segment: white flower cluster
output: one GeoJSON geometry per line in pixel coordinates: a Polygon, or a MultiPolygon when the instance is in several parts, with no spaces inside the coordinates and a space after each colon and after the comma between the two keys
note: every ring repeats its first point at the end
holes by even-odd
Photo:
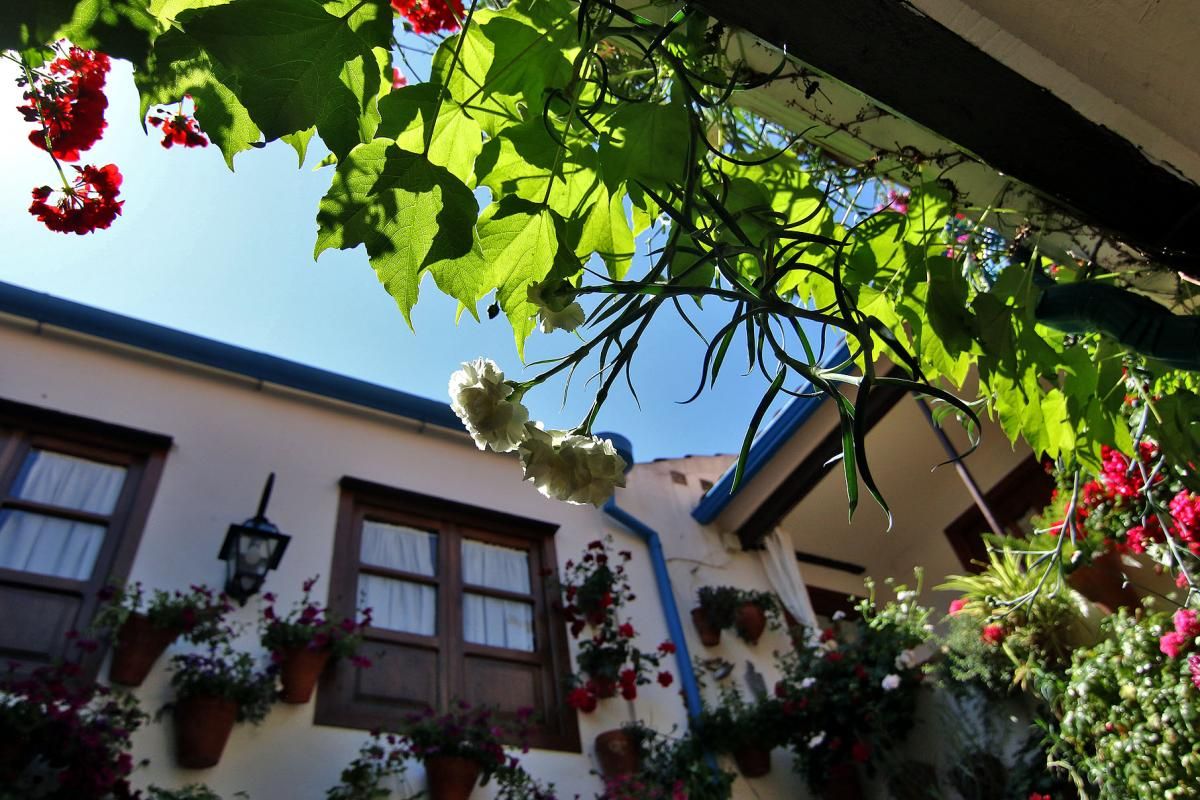
{"type": "Polygon", "coordinates": [[[495,362],[488,359],[479,359],[463,364],[463,368],[452,374],[449,384],[452,411],[460,418],[481,451],[489,446],[497,452],[510,452],[516,449],[525,436],[525,425],[528,419],[528,411],[520,401],[511,398],[515,388],[504,380],[504,374],[495,362]]]}
{"type": "Polygon", "coordinates": [[[452,409],[461,420],[480,449],[490,447],[497,452],[519,451],[525,477],[546,497],[576,504],[602,505],[612,494],[616,487],[624,487],[626,463],[609,440],[558,430],[544,430],[540,424],[529,423],[528,409],[513,394],[516,387],[504,380],[504,374],[494,361],[477,358],[452,375],[449,385],[452,409]]]}
{"type": "Polygon", "coordinates": [[[532,284],[527,289],[528,301],[538,307],[539,327],[542,333],[550,333],[556,330],[573,331],[585,321],[585,314],[581,305],[574,301],[575,290],[567,281],[544,281],[532,284]]]}

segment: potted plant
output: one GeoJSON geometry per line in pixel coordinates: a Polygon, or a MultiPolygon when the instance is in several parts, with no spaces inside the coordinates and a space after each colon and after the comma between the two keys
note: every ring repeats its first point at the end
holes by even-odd
{"type": "Polygon", "coordinates": [[[264,605],[259,614],[259,631],[262,644],[279,667],[282,702],[302,705],[310,700],[317,680],[329,661],[348,657],[359,667],[370,667],[370,661],[356,654],[365,629],[371,623],[371,610],[361,611],[361,620],[349,617],[338,620],[330,616],[329,609],[311,601],[311,591],[318,578],[314,577],[304,582],[302,597],[282,616],[275,611],[275,595],[268,593],[263,594],[264,605]]]}
{"type": "MultiPolygon", "coordinates": [[[[76,664],[39,667],[30,673],[19,673],[12,667],[0,677],[0,770],[0,796],[8,798],[42,798],[46,800],[77,800],[81,798],[107,798],[111,800],[132,800],[138,796],[128,780],[135,765],[130,751],[132,733],[147,719],[132,693],[112,692],[108,687],[83,679],[76,664]]],[[[85,651],[94,649],[95,642],[73,638],[85,651]]]]}
{"type": "Polygon", "coordinates": [[[868,580],[868,597],[859,603],[860,620],[838,622],[780,658],[781,679],[775,688],[784,740],[794,753],[796,769],[803,774],[810,788],[826,798],[862,797],[857,781],[858,768],[870,769],[880,753],[903,741],[913,724],[918,692],[925,676],[914,652],[928,641],[930,610],[915,603],[916,592],[898,585],[895,600],[881,607],[876,605],[874,585],[868,580]]]}
{"type": "Polygon", "coordinates": [[[779,729],[782,717],[781,702],[776,698],[762,697],[748,703],[735,686],[721,686],[719,705],[715,708],[705,708],[695,724],[697,737],[712,751],[731,754],[744,777],[749,778],[763,777],[770,772],[772,749],[782,742],[782,735],[779,729]]]}
{"type": "Polygon", "coordinates": [[[640,733],[639,749],[640,759],[636,771],[604,777],[604,791],[597,800],[724,800],[729,800],[734,776],[718,768],[713,760],[706,757],[703,742],[689,734],[678,738],[663,735],[643,727],[640,733]]]}
{"type": "Polygon", "coordinates": [[[439,716],[430,711],[409,715],[400,733],[411,756],[424,762],[430,800],[467,800],[477,783],[486,784],[510,763],[504,749],[506,743],[524,747],[530,730],[529,721],[532,709],[517,710],[514,724],[507,725],[500,722],[494,709],[458,702],[452,711],[439,716]]]}
{"type": "MultiPolygon", "coordinates": [[[[153,785],[147,788],[148,800],[223,800],[222,796],[203,784],[196,783],[186,785],[179,789],[167,789],[153,785]]],[[[230,797],[242,800],[249,800],[246,792],[240,791],[235,793],[230,797]]]]}
{"type": "Polygon", "coordinates": [[[594,750],[601,774],[611,778],[634,773],[640,766],[643,744],[652,735],[651,731],[639,722],[624,723],[620,728],[601,732],[595,739],[594,750]]]}
{"type": "Polygon", "coordinates": [[[671,685],[675,677],[670,672],[659,670],[662,657],[676,651],[673,643],[665,640],[653,651],[640,650],[635,643],[637,634],[630,619],[620,617],[625,604],[633,598],[624,566],[632,557],[628,550],[617,553],[622,562],[615,566],[608,541],[597,540],[589,543],[579,562],[567,561],[566,578],[563,584],[564,612],[571,636],[579,640],[576,662],[580,672],[570,678],[573,688],[567,699],[571,706],[586,713],[595,710],[598,700],[615,696],[619,690],[625,700],[637,698],[638,687],[651,683],[651,674],[657,670],[656,682],[665,687],[671,685]],[[605,587],[594,604],[578,605],[583,591],[595,592],[600,585],[605,587]],[[608,576],[598,584],[593,576],[601,573],[608,576]],[[582,636],[586,628],[591,630],[591,636],[582,636]]]}
{"type": "Polygon", "coordinates": [[[176,698],[171,706],[175,728],[177,761],[181,767],[196,769],[214,766],[219,760],[235,722],[262,722],[275,699],[275,676],[273,668],[260,669],[251,653],[234,651],[225,640],[212,642],[207,652],[175,655],[171,660],[171,684],[176,698]]]}
{"type": "Polygon", "coordinates": [[[698,592],[699,607],[693,609],[691,613],[693,623],[703,645],[710,647],[719,645],[722,630],[733,626],[740,599],[740,591],[731,587],[712,587],[706,586],[700,588],[698,592]]]}
{"type": "Polygon", "coordinates": [[[769,592],[747,590],[739,593],[738,602],[735,610],[734,621],[735,630],[740,638],[752,645],[756,644],[769,621],[773,627],[779,627],[780,607],[774,595],[769,592]]]}
{"type": "Polygon", "coordinates": [[[232,608],[227,598],[203,586],[191,586],[188,591],[167,591],[156,589],[148,599],[141,584],[136,582],[129,586],[111,585],[101,590],[99,597],[102,603],[93,623],[95,630],[107,632],[113,641],[113,655],[109,670],[110,682],[136,687],[141,685],[152,666],[171,643],[182,634],[193,642],[203,642],[218,634],[222,617],[232,608]]]}

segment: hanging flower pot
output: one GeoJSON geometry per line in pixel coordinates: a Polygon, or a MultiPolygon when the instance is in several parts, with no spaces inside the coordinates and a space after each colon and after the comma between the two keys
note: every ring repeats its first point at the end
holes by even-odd
{"type": "Polygon", "coordinates": [[[210,768],[218,763],[237,717],[238,707],[236,702],[228,698],[204,695],[195,695],[177,701],[173,712],[176,738],[176,760],[181,767],[193,769],[210,768]]]}
{"type": "Polygon", "coordinates": [[[756,644],[766,627],[766,616],[764,610],[756,604],[747,602],[739,605],[735,613],[735,627],[739,637],[752,645],[756,644]]]}
{"type": "Polygon", "coordinates": [[[705,647],[714,647],[720,644],[721,629],[713,625],[707,611],[703,608],[694,608],[691,612],[692,621],[702,643],[705,647]]]}
{"type": "Polygon", "coordinates": [[[156,661],[181,632],[179,628],[155,626],[145,614],[132,613],[120,627],[114,641],[113,656],[109,671],[109,678],[111,682],[133,687],[140,686],[156,661]]]}
{"type": "Polygon", "coordinates": [[[596,697],[603,699],[611,698],[615,696],[617,691],[617,681],[608,678],[600,677],[593,677],[590,682],[596,697]]]}
{"type": "Polygon", "coordinates": [[[1068,584],[1089,600],[1111,613],[1122,607],[1133,609],[1139,606],[1139,597],[1136,591],[1125,583],[1120,555],[1112,549],[1094,557],[1091,564],[1079,567],[1068,575],[1068,584]]]}
{"type": "Polygon", "coordinates": [[[603,775],[612,778],[636,772],[640,764],[640,750],[636,737],[627,729],[613,729],[599,734],[595,740],[595,754],[603,775]]]}
{"type": "Polygon", "coordinates": [[[479,763],[471,759],[459,756],[434,755],[426,757],[424,762],[429,793],[431,800],[468,800],[477,782],[481,769],[479,763]]]}
{"type": "Polygon", "coordinates": [[[316,649],[305,647],[291,647],[279,652],[280,677],[282,685],[281,698],[284,703],[295,704],[304,704],[310,700],[317,682],[332,654],[330,648],[316,649]]]}
{"type": "Polygon", "coordinates": [[[739,771],[745,778],[757,778],[767,775],[771,768],[771,751],[767,749],[747,747],[733,751],[733,756],[739,771]]]}
{"type": "Polygon", "coordinates": [[[826,784],[820,793],[821,800],[864,800],[865,796],[858,773],[853,765],[844,763],[835,766],[830,769],[826,784]]]}

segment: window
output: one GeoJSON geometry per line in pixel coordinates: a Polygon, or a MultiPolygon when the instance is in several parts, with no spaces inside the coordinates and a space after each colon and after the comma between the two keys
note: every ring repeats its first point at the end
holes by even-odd
{"type": "MultiPolygon", "coordinates": [[[[1023,538],[1033,533],[1032,517],[1040,513],[1049,502],[1054,483],[1045,466],[1031,456],[1010,472],[985,495],[985,500],[996,520],[1007,535],[1023,538]]],[[[988,558],[983,535],[991,531],[979,507],[973,505],[945,528],[945,534],[964,568],[978,573],[988,558]]]]}
{"type": "Polygon", "coordinates": [[[564,624],[555,609],[555,591],[542,577],[542,568],[556,565],[552,525],[344,477],[337,525],[329,603],[336,613],[347,615],[369,606],[374,616],[363,650],[374,666],[362,671],[343,661],[324,676],[317,702],[317,723],[369,729],[394,725],[409,711],[430,707],[441,711],[457,700],[490,705],[510,714],[523,706],[533,707],[541,727],[531,744],[544,748],[580,751],[576,716],[565,702],[562,678],[570,669],[564,624]]]}
{"type": "MultiPolygon", "coordinates": [[[[132,430],[0,399],[0,621],[0,659],[30,666],[48,663],[64,655],[66,632],[86,628],[95,610],[96,591],[109,580],[123,578],[128,572],[170,441],[168,437],[132,430]]],[[[85,668],[94,669],[100,659],[98,654],[84,662],[85,668]]]]}

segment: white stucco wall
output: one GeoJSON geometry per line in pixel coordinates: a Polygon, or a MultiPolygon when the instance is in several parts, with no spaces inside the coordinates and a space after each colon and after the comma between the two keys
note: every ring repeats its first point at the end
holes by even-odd
{"type": "MultiPolygon", "coordinates": [[[[347,475],[417,492],[453,499],[558,524],[556,547],[560,562],[578,555],[588,541],[610,532],[620,549],[632,549],[631,579],[638,597],[631,612],[647,647],[666,638],[666,628],[646,551],[640,541],[597,510],[549,502],[521,480],[520,467],[512,457],[479,452],[465,436],[416,426],[412,422],[322,400],[50,328],[39,330],[26,321],[0,316],[0,397],[174,437],[130,578],[152,587],[181,588],[193,583],[222,584],[224,566],[216,556],[227,525],[252,515],[266,474],[278,473],[268,515],[293,539],[279,569],[266,584],[288,606],[308,576],[322,575],[315,594],[324,597],[331,558],[340,478],[347,475]]],[[[253,800],[322,798],[366,738],[365,732],[312,725],[313,704],[302,706],[277,705],[262,726],[237,725],[220,764],[211,770],[187,771],[174,768],[169,719],[145,726],[135,737],[135,758],[151,760],[135,777],[139,785],[179,786],[201,780],[223,795],[245,790],[253,800]]],[[[784,640],[769,632],[753,650],[728,634],[716,651],[700,647],[687,617],[698,587],[707,583],[766,587],[756,555],[726,552],[715,534],[697,526],[688,513],[700,493],[698,477],[714,480],[728,462],[722,459],[687,459],[638,466],[618,498],[622,506],[661,532],[693,655],[722,655],[738,663],[738,676],[750,657],[773,684],[769,653],[784,640]],[[671,471],[690,473],[686,486],[672,482],[671,471]]],[[[633,709],[621,700],[604,701],[597,713],[580,716],[583,754],[534,751],[524,761],[536,776],[555,782],[565,795],[593,796],[600,784],[592,775],[591,744],[596,734],[635,716],[661,731],[683,725],[686,717],[677,682],[670,688],[644,687],[633,709]]],[[[785,754],[777,750],[772,775],[751,783],[739,778],[735,797],[803,797],[785,754]]],[[[144,708],[152,712],[170,699],[163,658],[137,693],[144,708]]],[[[237,617],[251,624],[256,607],[252,601],[237,617]]],[[[415,788],[421,786],[419,767],[409,773],[415,788]]],[[[254,646],[253,625],[241,644],[254,646]]]]}

